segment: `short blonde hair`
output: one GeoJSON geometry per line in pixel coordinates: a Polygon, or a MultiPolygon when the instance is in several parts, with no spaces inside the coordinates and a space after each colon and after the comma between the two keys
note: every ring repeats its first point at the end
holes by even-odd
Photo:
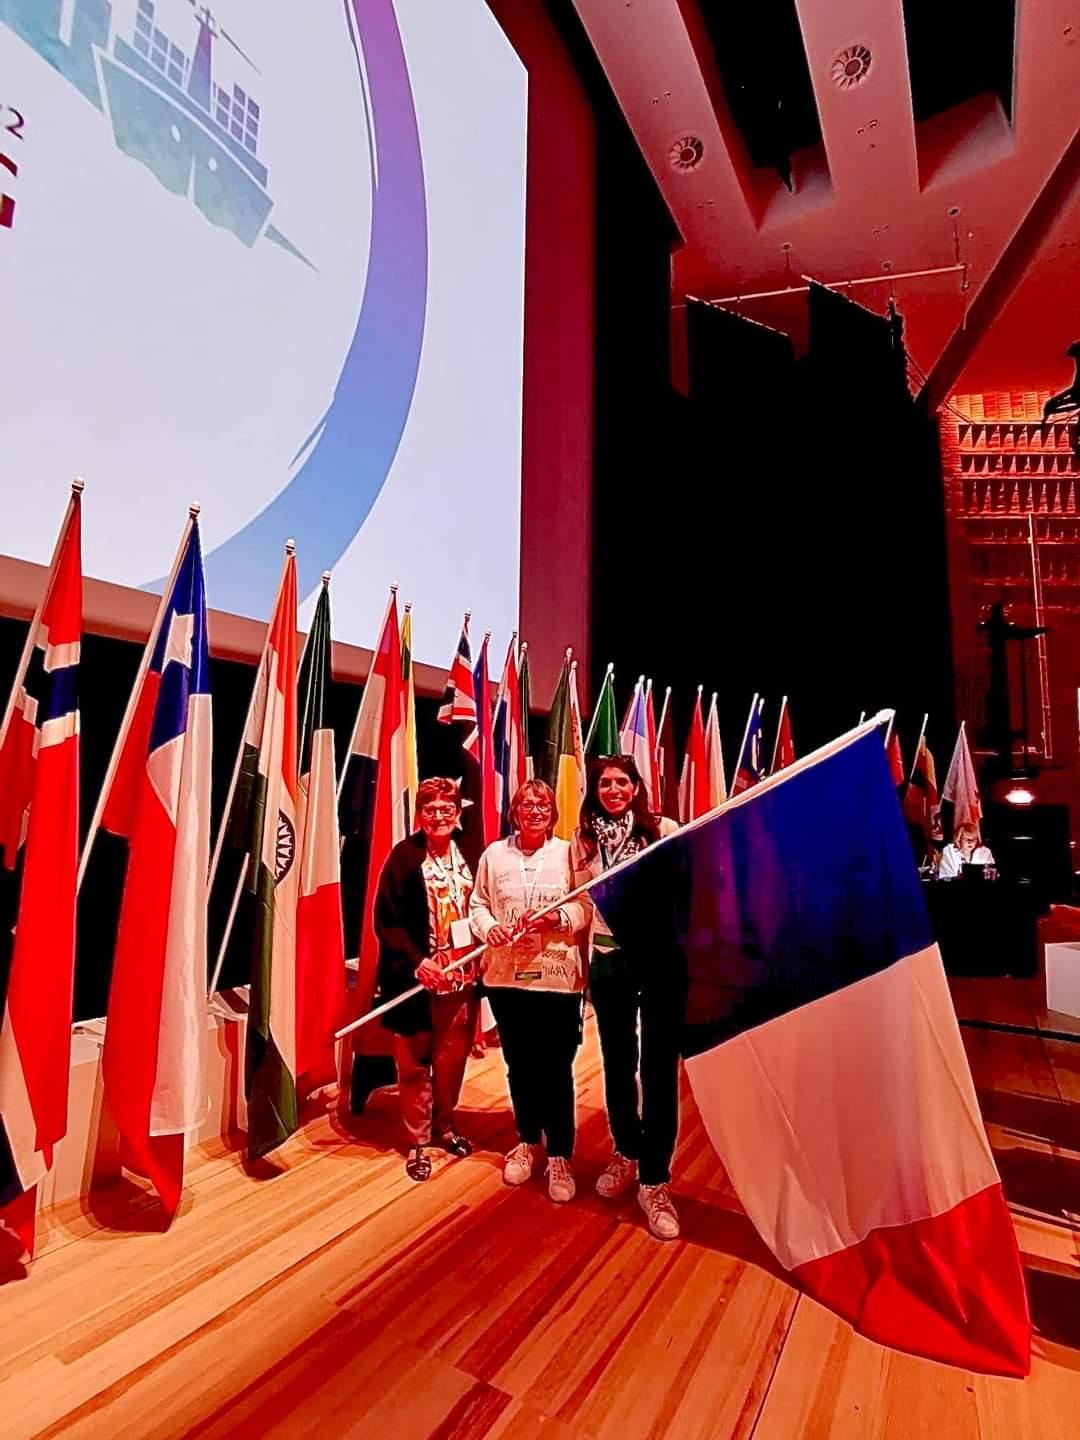
{"type": "Polygon", "coordinates": [[[509,813],[511,822],[515,830],[519,829],[518,812],[521,803],[527,798],[543,799],[549,803],[551,808],[551,817],[546,831],[550,838],[558,821],[558,809],[555,793],[547,783],[538,779],[532,779],[524,782],[516,791],[511,801],[509,813]]]}

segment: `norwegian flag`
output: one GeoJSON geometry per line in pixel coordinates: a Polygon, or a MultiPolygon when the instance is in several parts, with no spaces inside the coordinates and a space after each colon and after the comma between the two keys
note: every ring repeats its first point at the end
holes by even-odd
{"type": "Polygon", "coordinates": [[[105,800],[102,828],[128,840],[128,856],[109,998],[103,1058],[104,1093],[120,1134],[122,1163],[151,1181],[170,1220],[178,1209],[183,1181],[185,1137],[199,1127],[208,1112],[204,1067],[207,958],[207,915],[212,749],[212,723],[203,567],[198,522],[192,517],[181,547],[179,564],[167,593],[147,667],[138,685],[130,726],[121,738],[117,769],[105,800]]]}
{"type": "MultiPolygon", "coordinates": [[[[52,559],[43,599],[32,622],[0,736],[0,844],[6,869],[16,871],[18,897],[5,1003],[0,1028],[0,1230],[10,1230],[27,1258],[34,1255],[37,1184],[51,1167],[54,1147],[67,1131],[78,852],[79,727],[78,688],[82,615],[81,532],[81,483],[76,481],[52,559]]],[[[3,928],[9,933],[12,917],[7,916],[3,928]]]]}

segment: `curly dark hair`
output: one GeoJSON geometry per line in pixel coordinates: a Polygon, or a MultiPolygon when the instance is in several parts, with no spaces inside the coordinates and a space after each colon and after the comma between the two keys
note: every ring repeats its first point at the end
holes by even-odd
{"type": "Polygon", "coordinates": [[[582,802],[579,819],[579,832],[587,857],[591,859],[596,855],[599,845],[595,824],[597,817],[606,813],[599,797],[599,786],[602,775],[608,769],[618,769],[637,786],[630,808],[634,818],[632,832],[641,835],[649,845],[660,838],[660,827],[657,819],[649,810],[646,790],[634,759],[630,755],[620,754],[592,759],[589,763],[586,793],[582,802]]]}

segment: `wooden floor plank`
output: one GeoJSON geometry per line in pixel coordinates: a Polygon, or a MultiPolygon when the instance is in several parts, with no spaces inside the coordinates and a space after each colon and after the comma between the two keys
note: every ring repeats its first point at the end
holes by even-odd
{"type": "MultiPolygon", "coordinates": [[[[578,1198],[568,1207],[550,1204],[540,1174],[518,1191],[502,1185],[500,1155],[514,1141],[499,1053],[472,1064],[461,1118],[478,1151],[464,1162],[438,1157],[432,1181],[418,1186],[405,1177],[395,1095],[379,1091],[362,1118],[341,1120],[323,1101],[271,1163],[247,1173],[234,1146],[215,1141],[190,1155],[184,1205],[169,1231],[161,1232],[154,1199],[127,1182],[46,1219],[47,1244],[28,1276],[0,1287],[0,1431],[6,1440],[32,1436],[145,1440],[227,1436],[386,1435],[406,1440],[807,1440],[926,1435],[941,1440],[1037,1440],[1069,1434],[1080,1407],[1080,1252],[1067,1206],[1080,1162],[1072,1111],[1075,1062],[1050,1042],[970,1032],[967,1038],[1026,1265],[1037,1337],[1036,1373],[1027,1383],[988,1380],[882,1350],[794,1291],[749,1225],[711,1148],[686,1087],[675,1181],[684,1237],[666,1246],[648,1236],[633,1194],[612,1204],[594,1195],[593,1183],[611,1151],[592,1025],[579,1064],[578,1198]]],[[[1028,996],[974,997],[986,1012],[1015,1014],[1028,996]]]]}

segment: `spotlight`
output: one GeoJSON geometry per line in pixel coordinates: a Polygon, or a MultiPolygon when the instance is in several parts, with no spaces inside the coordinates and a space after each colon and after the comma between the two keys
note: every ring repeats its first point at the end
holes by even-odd
{"type": "Polygon", "coordinates": [[[1006,790],[1002,797],[1003,801],[1008,804],[1021,807],[1025,807],[1034,804],[1037,798],[1033,790],[1022,784],[1017,784],[1006,790]]]}

